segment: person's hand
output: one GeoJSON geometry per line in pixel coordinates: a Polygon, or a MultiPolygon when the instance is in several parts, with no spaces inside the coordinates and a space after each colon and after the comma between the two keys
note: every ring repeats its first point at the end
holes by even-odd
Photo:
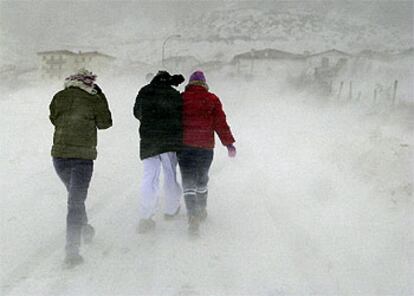
{"type": "Polygon", "coordinates": [[[232,158],[234,158],[236,155],[236,149],[234,145],[232,144],[228,144],[230,145],[226,145],[228,152],[228,156],[232,158]]]}

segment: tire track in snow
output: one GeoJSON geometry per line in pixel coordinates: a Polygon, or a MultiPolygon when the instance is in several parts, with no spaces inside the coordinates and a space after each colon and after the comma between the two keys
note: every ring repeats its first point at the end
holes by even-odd
{"type": "MultiPolygon", "coordinates": [[[[115,293],[119,290],[131,289],[131,294],[152,294],[160,288],[160,278],[168,272],[162,269],[166,266],[164,259],[169,259],[166,253],[169,244],[164,237],[171,237],[170,232],[165,230],[165,226],[167,222],[162,223],[159,219],[156,219],[157,225],[154,232],[140,235],[136,233],[136,225],[135,221],[138,222],[138,216],[135,217],[135,211],[131,211],[131,202],[135,203],[137,198],[130,193],[125,196],[125,202],[110,210],[100,214],[95,220],[102,220],[103,218],[104,223],[99,224],[104,230],[101,236],[95,239],[93,246],[85,249],[84,253],[86,262],[82,268],[88,268],[88,272],[82,272],[89,277],[88,282],[80,279],[83,289],[82,293],[89,293],[102,294],[115,293]],[[110,290],[98,291],[103,282],[110,286],[110,290]],[[117,272],[111,271],[115,266],[117,272]]],[[[62,286],[59,279],[51,284],[52,288],[49,294],[53,295],[64,294],[66,286],[62,286]]],[[[68,279],[69,282],[74,279],[68,279]]]]}
{"type": "MultiPolygon", "coordinates": [[[[60,239],[65,236],[65,232],[60,232],[60,233],[52,236],[48,239],[48,243],[45,243],[45,248],[38,248],[29,259],[21,263],[5,276],[2,281],[1,288],[3,295],[7,295],[20,284],[29,278],[32,273],[45,261],[56,255],[63,247],[55,242],[62,240],[60,239]]],[[[88,213],[92,221],[96,220],[102,213],[106,209],[111,207],[110,200],[106,199],[105,200],[94,204],[88,211],[88,213]]],[[[126,195],[129,196],[135,191],[135,187],[131,187],[126,195]]],[[[108,192],[105,196],[109,195],[108,192]]],[[[60,281],[61,279],[56,280],[60,281]]]]}
{"type": "MultiPolygon", "coordinates": [[[[94,214],[92,222],[97,232],[94,241],[89,245],[84,245],[81,250],[86,262],[79,267],[79,272],[71,276],[66,276],[62,284],[62,279],[58,278],[50,283],[49,287],[49,295],[59,295],[67,293],[67,289],[73,290],[73,286],[83,287],[88,288],[98,280],[106,283],[120,283],[114,279],[107,277],[111,275],[116,277],[122,275],[122,271],[112,274],[105,263],[111,261],[115,255],[120,255],[128,254],[129,248],[122,247],[118,235],[122,234],[122,230],[118,229],[120,224],[125,223],[130,224],[130,220],[127,214],[131,208],[130,204],[131,200],[135,200],[135,191],[137,190],[135,186],[131,186],[124,194],[111,196],[121,196],[124,198],[110,198],[96,206],[89,212],[94,214]],[[103,280],[98,278],[103,274],[107,276],[103,280]],[[113,205],[114,199],[116,203],[115,208],[113,205]]],[[[87,294],[101,294],[92,290],[80,291],[78,293],[87,294]]],[[[101,286],[98,282],[96,287],[101,286]]],[[[105,294],[109,293],[107,290],[105,294]]]]}
{"type": "MultiPolygon", "coordinates": [[[[313,288],[315,282],[310,277],[310,273],[318,275],[324,275],[323,281],[325,290],[327,281],[332,284],[330,288],[335,290],[328,293],[331,294],[340,294],[340,287],[338,281],[334,276],[332,272],[333,264],[326,256],[323,256],[321,248],[316,245],[310,234],[298,225],[297,222],[293,221],[288,211],[284,211],[280,208],[278,208],[271,203],[266,194],[262,201],[262,205],[265,209],[269,218],[273,221],[272,225],[278,225],[279,230],[286,242],[287,240],[290,250],[291,258],[292,258],[297,270],[300,274],[300,281],[303,283],[308,283],[308,287],[312,291],[301,291],[304,293],[321,293],[321,291],[313,288]],[[330,278],[329,282],[326,278],[330,278]],[[320,269],[316,271],[315,269],[320,269]]],[[[319,282],[317,286],[321,285],[319,282]]]]}
{"type": "MultiPolygon", "coordinates": [[[[2,295],[7,295],[16,287],[21,283],[29,278],[32,273],[38,268],[42,261],[51,257],[58,252],[59,247],[55,244],[46,244],[48,245],[44,248],[37,249],[29,259],[23,262],[17,266],[7,275],[6,275],[2,281],[2,295]]],[[[59,233],[61,234],[52,237],[49,241],[58,241],[65,233],[59,233]]]]}

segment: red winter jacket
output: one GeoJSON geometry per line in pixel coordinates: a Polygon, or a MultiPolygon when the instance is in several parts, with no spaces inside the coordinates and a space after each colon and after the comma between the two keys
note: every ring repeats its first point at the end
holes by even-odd
{"type": "Polygon", "coordinates": [[[222,105],[218,97],[212,93],[208,92],[206,88],[200,85],[188,85],[182,94],[183,100],[183,141],[184,145],[194,147],[212,149],[215,143],[214,138],[214,132],[217,133],[223,145],[228,145],[234,143],[235,141],[226,120],[226,116],[222,108],[222,105]]]}

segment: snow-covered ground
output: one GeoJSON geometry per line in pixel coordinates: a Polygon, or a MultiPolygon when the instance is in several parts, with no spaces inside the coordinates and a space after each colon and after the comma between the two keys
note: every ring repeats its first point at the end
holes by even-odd
{"type": "Polygon", "coordinates": [[[211,90],[220,96],[236,139],[237,158],[228,159],[224,148],[218,143],[211,172],[208,222],[202,225],[200,238],[192,239],[187,236],[185,210],[173,221],[164,221],[161,214],[155,217],[157,223],[156,232],[146,235],[136,235],[137,209],[142,165],[138,158],[138,122],[132,117],[132,108],[137,90],[145,83],[134,77],[126,77],[117,80],[103,79],[98,81],[109,99],[114,121],[113,128],[99,133],[98,157],[87,203],[89,217],[98,232],[95,241],[81,250],[86,262],[73,270],[62,270],[66,206],[65,190],[51,166],[50,149],[53,130],[48,120],[48,105],[53,94],[60,89],[61,84],[25,88],[9,93],[2,93],[0,124],[2,128],[0,165],[1,219],[1,290],[3,295],[414,295],[414,226],[413,179],[414,107],[371,106],[362,103],[326,102],[288,90],[271,81],[238,81],[220,77],[210,78],[211,90]]]}

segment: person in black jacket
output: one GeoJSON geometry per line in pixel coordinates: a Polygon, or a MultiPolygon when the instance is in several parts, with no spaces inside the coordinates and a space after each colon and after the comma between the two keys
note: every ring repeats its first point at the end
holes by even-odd
{"type": "Polygon", "coordinates": [[[175,152],[180,150],[182,146],[182,99],[180,93],[171,86],[177,86],[185,80],[182,75],[171,75],[165,71],[159,71],[149,84],[140,89],[136,99],[133,111],[135,116],[140,122],[139,132],[140,138],[140,158],[143,162],[144,170],[140,188],[141,195],[139,205],[139,212],[140,220],[138,226],[138,232],[143,233],[147,232],[155,228],[155,223],[152,218],[156,211],[158,204],[159,179],[162,165],[164,177],[164,187],[165,201],[164,218],[170,219],[177,215],[180,209],[181,187],[177,181],[176,174],[177,160],[175,152]]]}

